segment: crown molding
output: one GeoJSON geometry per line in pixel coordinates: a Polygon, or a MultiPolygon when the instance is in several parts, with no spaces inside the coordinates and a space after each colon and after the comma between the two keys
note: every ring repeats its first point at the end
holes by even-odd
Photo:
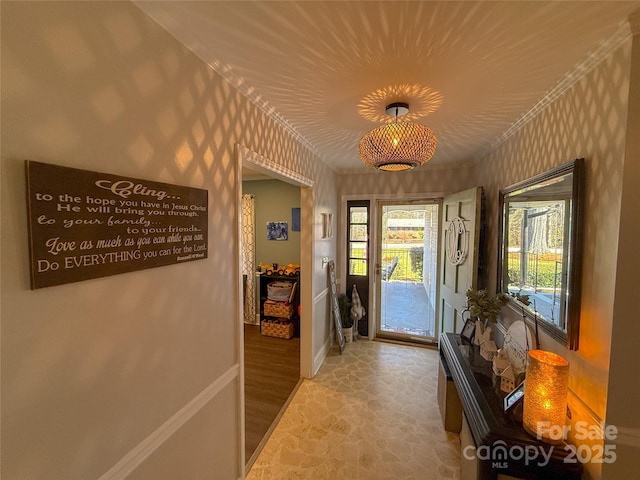
{"type": "Polygon", "coordinates": [[[494,140],[482,153],[479,158],[482,158],[497,148],[522,128],[557,99],[565,93],[589,73],[606,58],[628,40],[632,35],[633,26],[632,17],[634,17],[636,28],[640,25],[640,10],[631,15],[628,21],[621,23],[617,30],[610,38],[599,45],[599,47],[589,54],[586,59],[579,63],[568,73],[564,77],[558,84],[545,94],[543,98],[513,124],[501,135],[494,140]]]}
{"type": "Polygon", "coordinates": [[[311,187],[315,184],[313,180],[290,169],[249,149],[240,143],[236,143],[236,147],[237,155],[242,165],[246,164],[256,171],[277,179],[303,187],[311,187]]]}
{"type": "Polygon", "coordinates": [[[301,134],[286,120],[277,112],[275,108],[241,78],[235,75],[231,67],[219,61],[214,61],[207,64],[226,81],[246,97],[269,117],[277,123],[316,156],[321,157],[316,147],[301,134]]]}

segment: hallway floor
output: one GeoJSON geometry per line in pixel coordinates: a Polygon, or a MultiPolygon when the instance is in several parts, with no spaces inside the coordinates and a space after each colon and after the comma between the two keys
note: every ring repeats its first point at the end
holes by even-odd
{"type": "Polygon", "coordinates": [[[246,478],[250,480],[286,480],[290,479],[329,480],[422,480],[459,478],[459,436],[444,432],[437,403],[437,378],[438,354],[436,350],[361,340],[346,345],[343,355],[334,347],[315,378],[303,382],[246,478]]]}

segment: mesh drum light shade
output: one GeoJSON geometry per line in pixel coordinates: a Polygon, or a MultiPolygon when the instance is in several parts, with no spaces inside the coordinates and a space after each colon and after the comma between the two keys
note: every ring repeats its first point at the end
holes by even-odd
{"type": "Polygon", "coordinates": [[[363,162],[367,165],[385,171],[398,171],[407,170],[424,164],[432,157],[436,150],[437,140],[433,131],[425,126],[410,122],[396,122],[383,125],[368,132],[361,139],[359,145],[359,154],[363,162]]]}
{"type": "Polygon", "coordinates": [[[564,358],[553,353],[540,350],[530,350],[528,354],[528,360],[524,390],[523,427],[529,434],[547,443],[557,444],[562,442],[566,416],[569,369],[569,362],[564,358]]]}

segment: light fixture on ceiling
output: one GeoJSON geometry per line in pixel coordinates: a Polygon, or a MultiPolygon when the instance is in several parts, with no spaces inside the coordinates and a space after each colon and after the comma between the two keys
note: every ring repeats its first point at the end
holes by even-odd
{"type": "Polygon", "coordinates": [[[433,131],[428,127],[408,121],[398,121],[398,117],[405,115],[409,112],[409,104],[399,102],[390,104],[386,108],[387,115],[396,117],[394,121],[376,128],[366,133],[361,139],[359,145],[359,154],[362,160],[366,165],[385,171],[401,171],[411,169],[424,164],[432,157],[436,150],[437,140],[433,131]]]}

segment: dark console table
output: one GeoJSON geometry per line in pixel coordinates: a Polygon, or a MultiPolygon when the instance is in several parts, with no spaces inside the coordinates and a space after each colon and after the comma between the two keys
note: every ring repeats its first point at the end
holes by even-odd
{"type": "Polygon", "coordinates": [[[443,333],[440,338],[441,357],[445,361],[456,388],[473,442],[472,448],[463,449],[463,463],[468,456],[474,455],[477,459],[475,470],[473,477],[481,479],[497,479],[499,474],[525,479],[556,479],[561,480],[580,479],[582,475],[582,464],[575,462],[576,457],[570,455],[572,447],[568,444],[550,445],[542,442],[527,434],[522,427],[521,408],[505,413],[503,407],[504,393],[500,391],[499,381],[492,372],[492,363],[481,357],[479,347],[471,344],[457,334],[443,333]]]}

